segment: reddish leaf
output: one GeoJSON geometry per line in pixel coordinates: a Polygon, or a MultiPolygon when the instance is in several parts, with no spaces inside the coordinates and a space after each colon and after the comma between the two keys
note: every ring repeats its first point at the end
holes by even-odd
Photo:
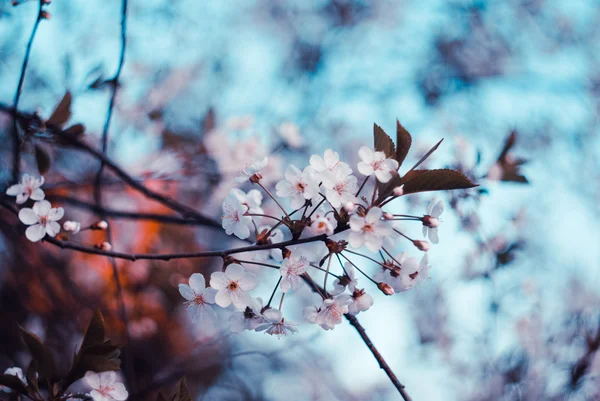
{"type": "Polygon", "coordinates": [[[71,94],[67,91],[63,98],[47,121],[46,124],[51,126],[62,127],[69,119],[71,115],[71,94]]]}
{"type": "Polygon", "coordinates": [[[437,169],[435,170],[413,170],[409,172],[399,180],[399,184],[403,184],[404,194],[441,190],[446,190],[465,189],[478,186],[461,173],[457,171],[449,169],[437,169]]]}
{"type": "Polygon", "coordinates": [[[374,146],[376,151],[384,152],[387,158],[396,158],[396,152],[394,144],[392,140],[385,132],[381,127],[374,123],[374,146]]]}
{"type": "Polygon", "coordinates": [[[21,335],[31,354],[38,364],[38,371],[41,377],[52,380],[54,378],[56,370],[56,366],[52,355],[49,350],[45,348],[40,339],[34,334],[20,327],[21,331],[21,335]]]}
{"type": "Polygon", "coordinates": [[[399,120],[397,120],[396,150],[396,154],[395,158],[401,166],[407,155],[411,147],[412,142],[412,138],[409,132],[400,124],[399,120]]]}
{"type": "Polygon", "coordinates": [[[80,348],[86,348],[94,345],[103,344],[104,342],[105,331],[104,320],[102,314],[98,308],[94,314],[89,324],[84,337],[82,344],[80,348]]]}
{"type": "Polygon", "coordinates": [[[35,144],[35,156],[38,168],[40,175],[45,175],[51,167],[51,157],[48,151],[40,144],[35,144]]]}
{"type": "Polygon", "coordinates": [[[516,143],[516,131],[513,130],[506,140],[505,144],[498,158],[498,161],[503,161],[507,158],[508,153],[516,143]]]}
{"type": "Polygon", "coordinates": [[[82,124],[75,124],[64,130],[64,132],[70,135],[77,137],[81,136],[85,131],[85,126],[82,124]]]}
{"type": "Polygon", "coordinates": [[[178,383],[176,387],[175,392],[173,399],[173,401],[192,401],[192,399],[191,395],[187,386],[185,377],[182,377],[178,383]]]}

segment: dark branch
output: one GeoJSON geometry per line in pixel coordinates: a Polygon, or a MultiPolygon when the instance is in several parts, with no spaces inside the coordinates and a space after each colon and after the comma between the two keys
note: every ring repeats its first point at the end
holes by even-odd
{"type": "Polygon", "coordinates": [[[29,39],[27,44],[22,66],[20,72],[19,82],[15,94],[13,104],[13,166],[12,173],[13,183],[19,182],[21,151],[21,141],[18,127],[17,112],[24,82],[26,72],[29,61],[32,46],[40,23],[43,18],[42,10],[43,4],[42,0],[39,0],[39,5],[36,19],[29,39]]]}

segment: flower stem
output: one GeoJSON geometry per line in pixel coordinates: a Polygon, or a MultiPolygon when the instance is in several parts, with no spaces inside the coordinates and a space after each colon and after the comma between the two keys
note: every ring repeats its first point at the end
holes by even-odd
{"type": "Polygon", "coordinates": [[[281,276],[280,276],[276,285],[272,293],[266,306],[267,307],[269,307],[278,288],[283,277],[281,276]]]}
{"type": "Polygon", "coordinates": [[[257,186],[258,184],[267,194],[278,206],[282,211],[287,218],[290,219],[290,217],[282,206],[277,200],[271,193],[268,189],[263,186],[260,182],[257,182],[257,186]]]}

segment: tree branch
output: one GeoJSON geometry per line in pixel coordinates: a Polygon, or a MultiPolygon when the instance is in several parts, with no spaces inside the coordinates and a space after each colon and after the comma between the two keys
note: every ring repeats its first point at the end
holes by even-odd
{"type": "Polygon", "coordinates": [[[19,182],[21,151],[20,152],[21,142],[17,121],[17,112],[25,77],[26,72],[29,61],[32,45],[34,40],[40,23],[43,18],[42,10],[43,4],[42,0],[39,0],[39,4],[37,16],[29,39],[27,44],[23,62],[20,72],[20,76],[14,98],[13,105],[13,164],[12,173],[13,183],[19,182]]]}

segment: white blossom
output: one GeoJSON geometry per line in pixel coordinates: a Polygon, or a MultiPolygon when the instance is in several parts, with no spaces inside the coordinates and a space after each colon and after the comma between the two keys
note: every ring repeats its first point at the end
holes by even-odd
{"type": "Polygon", "coordinates": [[[250,228],[252,224],[252,217],[244,215],[249,211],[248,206],[242,203],[236,193],[230,192],[228,196],[225,199],[222,206],[223,213],[222,222],[222,226],[225,230],[226,234],[230,235],[233,234],[239,238],[244,239],[250,237],[250,228]]]}
{"type": "Polygon", "coordinates": [[[32,208],[22,208],[19,212],[19,219],[25,224],[31,226],[26,229],[26,236],[31,242],[36,242],[43,238],[47,234],[53,238],[60,230],[60,224],[56,222],[63,217],[64,211],[62,207],[56,208],[52,208],[50,202],[43,200],[34,204],[32,208]]]}
{"type": "Polygon", "coordinates": [[[386,222],[381,220],[382,215],[382,211],[380,208],[374,207],[363,217],[356,214],[351,216],[350,223],[351,232],[349,236],[349,244],[354,248],[360,247],[364,244],[369,250],[374,252],[379,250],[383,244],[384,238],[392,234],[392,227],[386,222]]]}
{"type": "Polygon", "coordinates": [[[440,223],[439,218],[444,210],[444,205],[442,201],[438,201],[437,204],[434,200],[430,202],[427,211],[427,215],[423,219],[423,223],[422,232],[424,237],[428,236],[430,241],[434,244],[439,244],[438,227],[440,223]]]}
{"type": "Polygon", "coordinates": [[[256,331],[264,331],[268,334],[277,336],[278,337],[284,336],[289,333],[293,333],[297,332],[296,323],[285,320],[281,311],[277,309],[268,309],[262,314],[266,322],[260,325],[256,329],[256,331]]]}
{"type": "Polygon", "coordinates": [[[189,277],[189,285],[185,284],[179,284],[179,293],[188,301],[184,303],[187,304],[193,320],[203,324],[212,324],[216,319],[216,314],[211,304],[215,303],[216,290],[212,288],[206,288],[205,278],[202,274],[194,273],[189,277]]]}
{"type": "Polygon", "coordinates": [[[261,160],[256,160],[246,164],[244,168],[240,173],[234,180],[237,183],[244,183],[250,179],[250,178],[256,174],[260,179],[260,173],[266,166],[269,158],[265,157],[261,160]]]}
{"type": "Polygon", "coordinates": [[[362,146],[358,153],[361,160],[358,164],[358,169],[361,174],[368,176],[375,174],[376,177],[380,182],[385,183],[389,181],[392,177],[391,171],[395,171],[399,168],[399,164],[395,159],[387,158],[384,152],[374,151],[368,147],[362,146]]]}
{"type": "Polygon", "coordinates": [[[23,174],[21,181],[21,183],[13,185],[7,189],[6,194],[10,196],[16,196],[16,204],[24,204],[29,198],[36,201],[40,201],[44,199],[45,195],[43,191],[40,187],[44,184],[44,177],[36,178],[27,174],[23,174]]]}
{"type": "Polygon", "coordinates": [[[314,323],[320,325],[323,329],[328,330],[334,329],[336,325],[341,323],[344,314],[348,312],[348,306],[351,302],[349,294],[342,294],[330,299],[324,299],[321,307],[317,309],[316,316],[310,308],[305,308],[304,315],[310,323],[314,319],[314,323]]]}
{"type": "Polygon", "coordinates": [[[410,289],[429,278],[429,271],[431,267],[428,264],[428,256],[426,253],[422,258],[418,266],[414,263],[408,265],[402,269],[401,274],[404,290],[410,289]]]}
{"type": "Polygon", "coordinates": [[[242,266],[238,264],[230,264],[224,272],[213,272],[211,276],[210,284],[212,288],[216,289],[217,293],[215,299],[216,304],[224,308],[232,304],[239,310],[244,310],[246,306],[250,304],[250,297],[248,292],[256,287],[257,283],[256,275],[246,272],[242,266]]]}
{"type": "Polygon", "coordinates": [[[262,299],[259,297],[255,299],[250,299],[249,305],[246,306],[245,310],[233,313],[230,318],[230,323],[231,331],[235,333],[240,333],[246,330],[254,330],[266,321],[261,312],[263,305],[262,299]]]}
{"type": "Polygon", "coordinates": [[[345,291],[346,287],[350,292],[354,292],[355,289],[358,283],[356,276],[356,272],[354,267],[351,263],[347,262],[344,265],[344,269],[345,273],[340,279],[336,279],[333,283],[334,288],[332,292],[335,294],[339,294],[345,291]]]}
{"type": "Polygon", "coordinates": [[[85,379],[87,383],[92,389],[90,395],[94,401],[122,401],[127,399],[128,393],[123,383],[117,381],[116,374],[114,371],[109,371],[98,373],[88,371],[85,375],[85,379]]]}
{"type": "Polygon", "coordinates": [[[276,192],[279,197],[291,197],[291,206],[295,209],[302,207],[305,203],[306,200],[313,199],[319,192],[319,183],[316,179],[314,169],[308,167],[301,171],[293,165],[289,165],[284,174],[285,179],[276,184],[276,192]]]}
{"type": "Polygon", "coordinates": [[[351,297],[351,301],[348,307],[348,313],[354,315],[367,310],[373,305],[373,298],[362,289],[360,290],[354,290],[354,291],[351,297]]]}
{"type": "Polygon", "coordinates": [[[348,203],[353,203],[357,201],[355,195],[358,190],[357,178],[355,176],[346,174],[343,168],[337,168],[329,174],[325,175],[322,181],[325,192],[326,199],[334,208],[338,208],[348,203]]]}
{"type": "Polygon", "coordinates": [[[281,288],[283,292],[296,289],[299,287],[301,280],[301,275],[306,272],[310,262],[303,256],[297,252],[292,252],[290,257],[284,259],[279,271],[282,277],[281,284],[281,288]]]}
{"type": "Polygon", "coordinates": [[[326,234],[329,236],[333,235],[338,223],[335,219],[332,213],[327,213],[324,209],[320,208],[311,216],[310,230],[313,235],[317,235],[326,234]]]}
{"type": "Polygon", "coordinates": [[[409,274],[413,273],[419,269],[417,258],[410,257],[408,253],[403,252],[393,257],[400,265],[395,264],[395,269],[381,269],[374,275],[374,281],[383,282],[391,286],[395,292],[402,292],[412,288],[407,285],[410,283],[410,278],[408,279],[409,274]]]}
{"type": "Polygon", "coordinates": [[[338,173],[342,176],[347,176],[352,174],[352,170],[348,164],[340,161],[338,153],[331,149],[327,149],[324,153],[324,157],[322,158],[317,155],[312,155],[310,159],[310,164],[313,169],[318,173],[325,173],[321,176],[326,177],[333,173],[338,173]]]}

